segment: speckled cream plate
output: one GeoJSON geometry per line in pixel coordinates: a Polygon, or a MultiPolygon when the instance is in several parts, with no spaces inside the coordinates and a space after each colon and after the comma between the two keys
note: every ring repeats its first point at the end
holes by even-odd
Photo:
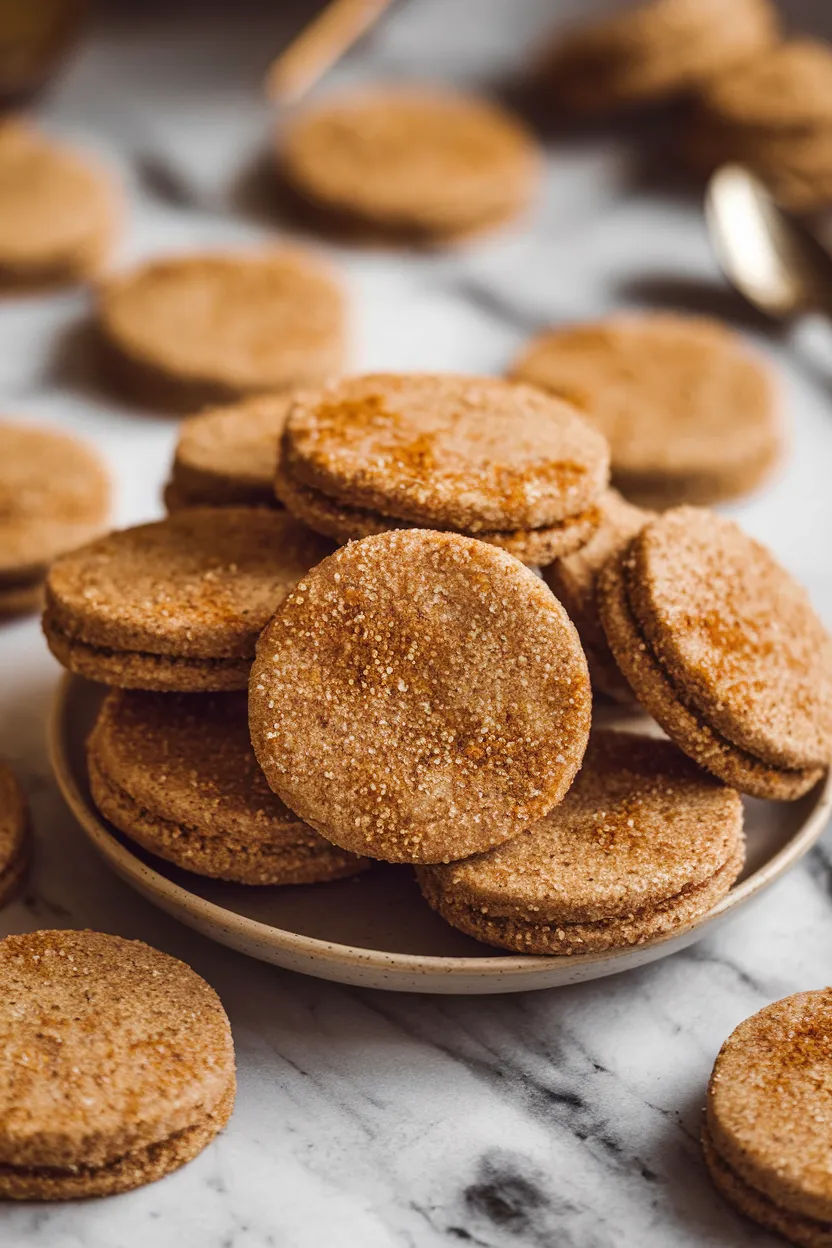
{"type": "MultiPolygon", "coordinates": [[[[206,936],[256,958],[296,971],[344,983],[399,991],[472,994],[509,992],[555,987],[620,972],[672,954],[706,935],[771,885],[806,853],[822,832],[832,812],[832,782],[829,777],[798,803],[745,802],[749,860],[740,882],[706,917],[670,936],[616,952],[550,958],[504,954],[480,944],[447,926],[423,901],[409,868],[383,865],[355,879],[317,886],[253,888],[211,881],[177,869],[132,845],[99,815],[90,799],[84,746],[105,690],[75,677],[65,677],[57,691],[50,728],[50,753],[57,782],[86,835],[118,875],[153,903],[206,936]]],[[[650,722],[609,713],[609,726],[649,728],[650,722]]]]}

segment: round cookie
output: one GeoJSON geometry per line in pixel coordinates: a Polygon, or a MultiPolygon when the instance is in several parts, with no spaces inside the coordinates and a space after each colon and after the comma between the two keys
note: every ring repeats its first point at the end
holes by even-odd
{"type": "Polygon", "coordinates": [[[215,992],[187,965],[138,941],[86,931],[45,931],[6,937],[0,944],[0,1145],[0,1199],[51,1200],[110,1195],[154,1181],[195,1157],[224,1127],[232,1111],[235,1091],[234,1051],[228,1019],[215,992]]]}
{"type": "Polygon", "coordinates": [[[107,471],[96,453],[79,439],[53,429],[16,422],[0,421],[0,615],[12,615],[37,610],[41,599],[42,585],[48,566],[57,556],[89,539],[105,526],[110,502],[110,485],[107,471]]]}
{"type": "Polygon", "coordinates": [[[659,938],[699,919],[727,892],[743,867],[744,849],[742,804],[737,793],[705,775],[669,742],[623,733],[594,731],[581,770],[565,798],[540,821],[505,844],[461,862],[419,868],[417,874],[426,900],[449,922],[480,941],[525,953],[552,955],[601,952],[659,938]]]}
{"type": "MultiPolygon", "coordinates": [[[[277,496],[297,518],[316,531],[332,538],[341,544],[349,541],[399,528],[420,527],[414,523],[335,501],[320,491],[293,480],[278,466],[274,487],[277,496]]],[[[600,508],[592,507],[578,516],[539,529],[508,531],[477,531],[477,539],[502,548],[530,566],[546,565],[559,556],[581,548],[594,534],[600,521],[600,508]]]]}
{"type": "Polygon", "coordinates": [[[343,294],[333,274],[315,257],[299,250],[273,248],[250,252],[198,253],[154,259],[106,283],[100,291],[98,317],[108,370],[116,383],[140,401],[162,408],[187,411],[231,401],[258,392],[287,390],[300,385],[317,385],[342,370],[345,352],[345,307],[343,294]]]}
{"type": "Polygon", "coordinates": [[[0,760],[0,908],[15,896],[25,876],[30,855],[29,815],[25,797],[15,775],[7,765],[0,760]]]}
{"type": "Polygon", "coordinates": [[[270,789],[251,749],[245,693],[185,695],[115,691],[108,693],[86,747],[92,797],[103,816],[145,849],[185,869],[201,875],[252,885],[310,884],[354,875],[369,864],[337,848],[296,817],[270,789]]]}
{"type": "Polygon", "coordinates": [[[291,400],[286,396],[263,395],[230,406],[206,411],[187,419],[181,426],[169,483],[165,492],[165,500],[170,511],[189,506],[276,506],[273,484],[279,444],[291,400]]]}
{"type": "Polygon", "coordinates": [[[778,396],[773,376],[736,333],[716,321],[670,313],[644,313],[615,316],[598,322],[547,331],[533,339],[514,364],[511,375],[556,394],[580,408],[610,442],[613,484],[633,503],[658,509],[686,502],[701,505],[740,496],[764,482],[781,456],[783,439],[778,396]]]}
{"type": "Polygon", "coordinates": [[[21,286],[73,282],[95,274],[111,248],[121,211],[118,192],[109,173],[92,158],[41,134],[18,122],[0,123],[0,285],[21,286]]]}
{"type": "Polygon", "coordinates": [[[501,843],[544,814],[565,795],[581,761],[588,737],[591,701],[585,658],[570,620],[539,578],[503,551],[462,535],[405,529],[367,538],[341,548],[302,580],[261,635],[249,687],[250,723],[254,750],[272,788],[298,814],[331,841],[351,851],[392,861],[435,862],[457,859],[501,843]]]}
{"type": "Polygon", "coordinates": [[[621,673],[612,655],[598,613],[596,586],[598,574],[607,561],[626,547],[638,531],[651,517],[652,513],[628,504],[615,490],[609,490],[602,500],[601,521],[594,535],[577,552],[558,558],[543,570],[543,578],[556,597],[561,601],[576,627],[587,658],[593,689],[621,702],[628,703],[634,700],[632,689],[621,673]]]}
{"type": "Polygon", "coordinates": [[[331,550],[331,544],[299,525],[291,516],[273,509],[229,508],[189,508],[162,521],[115,532],[59,559],[49,571],[43,627],[51,651],[66,668],[80,675],[118,687],[181,692],[219,691],[245,688],[259,632],[297,581],[331,550]]]}
{"type": "Polygon", "coordinates": [[[799,993],[769,1005],[739,1025],[721,1048],[709,1083],[704,1138],[706,1163],[718,1188],[743,1213],[794,1242],[813,1248],[830,1243],[832,1216],[832,1138],[829,1128],[830,1098],[832,1091],[832,989],[799,993]]]}
{"type": "Polygon", "coordinates": [[[508,221],[526,210],[540,183],[541,161],[537,143],[520,122],[495,103],[441,89],[391,86],[339,94],[307,108],[290,122],[279,139],[278,160],[282,179],[299,199],[317,211],[319,221],[342,231],[360,231],[424,242],[465,236],[508,221]]]}
{"type": "Polygon", "coordinates": [[[700,96],[700,105],[707,115],[724,125],[738,127],[753,137],[764,132],[796,138],[819,131],[828,134],[832,120],[832,50],[828,44],[819,40],[803,38],[782,42],[728,75],[717,77],[704,88],[700,96]]]}
{"type": "Polygon", "coordinates": [[[336,502],[416,524],[468,533],[534,531],[577,517],[594,508],[608,480],[607,444],[571,406],[532,388],[495,379],[451,374],[378,374],[347,378],[320,391],[295,396],[285,428],[281,456],[281,476],[317,491],[336,502]]]}

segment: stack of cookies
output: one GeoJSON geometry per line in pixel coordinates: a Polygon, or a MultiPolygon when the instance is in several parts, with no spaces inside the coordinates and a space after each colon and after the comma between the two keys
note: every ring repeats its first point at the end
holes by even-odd
{"type": "Polygon", "coordinates": [[[796,210],[814,210],[832,203],[832,47],[823,42],[802,38],[785,42],[766,51],[733,72],[705,85],[689,118],[684,145],[689,160],[696,169],[707,173],[723,162],[737,161],[755,168],[781,202],[796,210]]]}

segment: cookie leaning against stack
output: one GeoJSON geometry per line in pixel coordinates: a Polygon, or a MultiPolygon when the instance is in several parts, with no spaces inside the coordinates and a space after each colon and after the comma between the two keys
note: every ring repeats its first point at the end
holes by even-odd
{"type": "Polygon", "coordinates": [[[277,506],[274,484],[279,444],[290,403],[288,396],[262,395],[236,404],[206,411],[185,420],[181,426],[170,478],[163,497],[169,511],[195,506],[277,506]]]}
{"type": "Polygon", "coordinates": [[[768,1006],[740,1024],[722,1046],[709,1083],[703,1141],[705,1161],[716,1187],[739,1212],[803,1248],[828,1248],[832,1240],[832,988],[795,994],[768,1006]]]}
{"type": "Polygon", "coordinates": [[[652,0],[626,11],[558,33],[539,61],[538,74],[553,104],[564,112],[591,115],[674,97],[713,76],[734,71],[734,67],[766,51],[778,40],[779,24],[776,12],[767,0],[733,0],[729,7],[721,0],[652,0]]]}
{"type": "Polygon", "coordinates": [[[22,884],[29,862],[31,845],[28,808],[24,794],[15,775],[7,765],[0,760],[0,908],[13,898],[22,884]]]}
{"type": "Polygon", "coordinates": [[[0,945],[0,1200],[64,1200],[116,1194],[153,1182],[195,1158],[224,1127],[232,1112],[236,1085],[233,1044],[228,1020],[216,994],[190,967],[142,943],[87,931],[47,931],[6,937],[0,945]]]}
{"type": "Polygon", "coordinates": [[[461,862],[416,868],[425,899],[450,923],[480,941],[524,953],[559,955],[602,952],[658,938],[695,922],[728,892],[744,865],[743,809],[737,793],[707,776],[670,743],[629,734],[595,730],[580,771],[564,800],[540,821],[505,844],[461,862]]]}
{"type": "Polygon", "coordinates": [[[147,850],[193,873],[252,885],[305,884],[350,876],[366,868],[367,862],[333,846],[291,812],[270,789],[251,749],[245,693],[185,695],[111,691],[104,701],[86,749],[92,799],[105,818],[147,850]]]}
{"type": "Polygon", "coordinates": [[[258,635],[284,597],[310,567],[331,551],[331,545],[279,510],[228,508],[188,508],[162,521],[119,531],[61,557],[52,567],[48,576],[43,628],[52,653],[69,671],[112,686],[165,691],[199,692],[245,689],[258,635]]]}
{"type": "Polygon", "coordinates": [[[802,589],[763,546],[749,537],[732,521],[706,510],[684,507],[669,511],[645,525],[624,551],[603,566],[597,587],[600,616],[613,656],[642,704],[680,748],[710,772],[742,791],[758,797],[787,800],[801,796],[814,785],[832,760],[832,641],[802,589]]]}
{"type": "Polygon", "coordinates": [[[438,862],[460,858],[503,842],[543,815],[564,797],[579,767],[589,732],[591,699],[585,659],[575,631],[563,608],[535,575],[503,551],[462,535],[415,530],[370,537],[343,547],[303,577],[260,637],[249,687],[251,742],[269,783],[289,807],[331,841],[353,852],[391,861],[438,862]]]}
{"type": "Polygon", "coordinates": [[[257,393],[319,384],[341,371],[345,359],[345,302],[337,279],[319,259],[299,250],[273,249],[246,252],[193,254],[152,260],[130,272],[108,280],[99,293],[98,321],[107,371],[119,387],[138,400],[163,409],[190,411],[257,393]]]}
{"type": "Polygon", "coordinates": [[[530,342],[512,367],[512,376],[543,388],[577,405],[610,442],[613,484],[634,504],[658,509],[683,503],[708,504],[741,496],[758,487],[767,478],[782,455],[783,435],[775,377],[738,334],[717,321],[668,313],[636,313],[544,332],[530,342]]]}
{"type": "Polygon", "coordinates": [[[107,471],[95,452],[80,440],[56,430],[15,422],[0,421],[0,618],[40,610],[47,568],[57,556],[94,536],[105,527],[110,503],[110,485],[107,471]]]}
{"type": "Polygon", "coordinates": [[[425,243],[452,240],[503,224],[526,209],[541,179],[541,159],[535,140],[520,122],[495,103],[441,89],[392,86],[342,94],[307,108],[286,127],[277,144],[281,178],[305,212],[328,231],[425,243]]]}
{"type": "Polygon", "coordinates": [[[341,542],[398,528],[417,527],[463,532],[503,548],[529,564],[546,563],[585,544],[599,523],[598,505],[608,478],[608,452],[605,440],[568,404],[530,387],[493,379],[450,374],[378,374],[343,379],[318,392],[297,395],[285,426],[275,488],[285,506],[311,527],[341,542]]]}

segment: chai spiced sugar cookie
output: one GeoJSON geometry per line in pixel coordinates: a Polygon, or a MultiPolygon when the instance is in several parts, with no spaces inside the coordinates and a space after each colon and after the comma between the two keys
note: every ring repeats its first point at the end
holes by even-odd
{"type": "Polygon", "coordinates": [[[271,786],[290,807],[328,839],[353,852],[391,861],[436,862],[461,858],[504,841],[541,816],[563,798],[581,762],[589,731],[591,697],[585,659],[572,623],[540,579],[505,552],[462,535],[410,529],[370,537],[343,547],[304,577],[260,637],[249,687],[250,723],[254,750],[271,786]]]}
{"type": "Polygon", "coordinates": [[[527,209],[540,183],[542,162],[536,141],[520,122],[495,103],[432,86],[423,88],[393,86],[346,92],[307,107],[287,126],[277,142],[281,179],[322,226],[341,232],[425,242],[456,239],[503,224],[527,209]]]}
{"type": "Polygon", "coordinates": [[[744,858],[743,815],[739,795],[704,773],[668,741],[597,729],[592,735],[580,772],[565,798],[541,820],[506,843],[462,861],[416,869],[427,902],[453,926],[486,943],[524,953],[563,955],[600,952],[659,938],[698,919],[726,894],[742,869],[744,858]]]}
{"type": "Polygon", "coordinates": [[[286,396],[262,395],[229,406],[208,410],[185,420],[181,425],[170,480],[165,490],[165,501],[169,511],[191,506],[278,506],[273,486],[280,440],[291,400],[286,396]]]}
{"type": "Polygon", "coordinates": [[[140,942],[88,931],[44,931],[5,937],[0,947],[0,1200],[63,1200],[116,1194],[153,1182],[195,1158],[225,1126],[233,1109],[236,1083],[233,1045],[228,1019],[214,990],[185,964],[140,942]]]}
{"type": "Polygon", "coordinates": [[[558,32],[538,61],[537,74],[553,104],[562,111],[587,116],[676,97],[715,76],[730,76],[736,66],[764,53],[779,40],[779,22],[775,8],[766,0],[734,0],[729,7],[719,0],[654,0],[558,32]]]}
{"type": "Polygon", "coordinates": [[[110,503],[110,484],[107,470],[93,449],[77,438],[57,430],[16,421],[0,420],[0,618],[40,610],[44,580],[48,567],[57,556],[94,536],[105,527],[110,503]]]}
{"type": "Polygon", "coordinates": [[[320,391],[296,395],[287,418],[275,487],[283,503],[313,527],[340,541],[402,527],[429,527],[466,533],[504,548],[528,563],[547,562],[586,543],[600,520],[598,505],[608,477],[607,445],[572,406],[532,388],[495,379],[451,374],[373,374],[344,379],[320,391]]]}
{"type": "Polygon", "coordinates": [[[614,490],[609,490],[602,500],[600,525],[586,545],[574,553],[557,559],[542,571],[544,580],[566,609],[577,630],[587,658],[593,689],[626,704],[635,701],[633,691],[621,673],[610,650],[598,613],[596,587],[598,574],[606,562],[625,547],[654,513],[629,504],[614,490]]]}
{"type": "Polygon", "coordinates": [[[15,775],[9,766],[0,759],[0,908],[15,896],[25,876],[30,856],[30,837],[28,808],[24,794],[15,775]]]}
{"type": "Polygon", "coordinates": [[[52,653],[69,671],[116,687],[183,692],[219,691],[245,688],[259,632],[297,581],[331,550],[331,545],[283,512],[262,508],[189,508],[161,521],[115,532],[59,559],[49,572],[43,628],[52,653]]]}
{"type": "Polygon", "coordinates": [[[762,1009],[737,1027],[721,1048],[709,1083],[703,1141],[706,1165],[717,1188],[736,1209],[763,1226],[806,1248],[828,1248],[832,1240],[832,988],[794,994],[762,1009]]]}
{"type": "Polygon", "coordinates": [[[513,365],[512,375],[574,403],[610,442],[613,484],[634,504],[657,509],[684,503],[708,504],[741,496],[756,488],[768,477],[782,456],[783,434],[778,391],[771,371],[733,330],[714,320],[662,312],[613,316],[602,321],[546,331],[533,339],[513,365]]]}
{"type": "Polygon", "coordinates": [[[683,506],[647,523],[622,554],[608,561],[598,577],[598,597],[601,620],[616,661],[641,702],[677,744],[703,766],[742,791],[761,797],[788,799],[803,795],[820,777],[832,757],[832,642],[803,590],[763,546],[746,535],[734,522],[708,511],[683,506]]]}
{"type": "Polygon", "coordinates": [[[254,756],[249,735],[246,693],[183,695],[112,690],[105,700],[87,746],[91,795],[100,812],[126,835],[150,852],[197,874],[252,885],[308,884],[346,877],[364,869],[370,864],[332,845],[290,811],[270,788],[254,756]]]}
{"type": "Polygon", "coordinates": [[[320,384],[343,369],[345,352],[345,300],[336,276],[315,256],[298,250],[272,248],[258,251],[189,254],[155,259],[108,281],[100,291],[98,317],[107,368],[116,383],[133,397],[156,407],[188,411],[257,393],[320,384]]]}
{"type": "Polygon", "coordinates": [[[17,121],[0,122],[0,286],[36,286],[74,282],[94,275],[103,263],[112,244],[121,214],[120,196],[111,174],[90,157],[17,121]]]}

